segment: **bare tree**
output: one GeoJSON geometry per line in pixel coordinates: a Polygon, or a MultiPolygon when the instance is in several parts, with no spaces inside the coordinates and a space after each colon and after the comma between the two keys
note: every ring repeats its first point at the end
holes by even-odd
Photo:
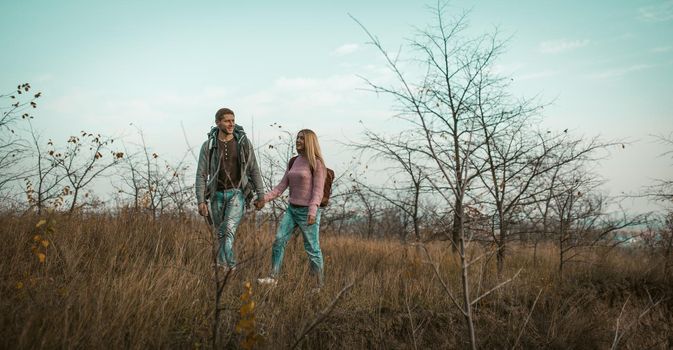
{"type": "MultiPolygon", "coordinates": [[[[553,173],[552,178],[558,174],[558,169],[600,158],[599,151],[616,144],[615,142],[602,142],[597,137],[584,142],[583,138],[572,138],[567,134],[567,130],[559,134],[530,130],[531,120],[527,115],[537,109],[516,104],[513,109],[492,113],[497,115],[488,120],[480,116],[480,123],[486,142],[481,150],[485,162],[482,163],[485,171],[480,173],[479,177],[483,185],[490,206],[494,208],[497,232],[493,231],[493,239],[498,248],[497,261],[498,273],[503,272],[506,247],[511,235],[512,226],[517,220],[526,218],[529,211],[534,210],[534,206],[554,187],[547,187],[542,179],[549,173],[553,173]]],[[[480,115],[485,114],[484,110],[480,105],[480,115]]]]}
{"type": "Polygon", "coordinates": [[[131,206],[136,213],[141,209],[141,201],[145,183],[141,177],[142,165],[137,158],[138,158],[138,154],[129,153],[128,149],[124,147],[125,153],[118,169],[120,173],[118,177],[122,182],[114,185],[117,195],[126,196],[130,197],[132,202],[131,206]]]}
{"type": "Polygon", "coordinates": [[[80,198],[79,197],[92,182],[107,171],[118,164],[119,160],[123,157],[123,153],[110,150],[109,147],[114,141],[114,139],[105,138],[99,134],[95,134],[81,131],[79,136],[70,136],[67,142],[66,148],[61,152],[54,150],[49,151],[54,164],[63,172],[65,177],[70,185],[65,187],[65,195],[71,195],[69,212],[72,212],[78,208],[80,198]]]}
{"type": "Polygon", "coordinates": [[[125,153],[117,152],[123,159],[120,165],[120,182],[115,185],[117,193],[131,198],[134,210],[148,210],[154,219],[168,209],[176,210],[179,215],[184,214],[188,205],[193,201],[192,194],[192,185],[187,184],[185,175],[189,169],[187,161],[190,150],[184,153],[181,159],[175,162],[163,159],[157,152],[153,152],[145,140],[143,131],[137,128],[141,143],[130,150],[124,145],[125,153]]]}
{"type": "MultiPolygon", "coordinates": [[[[402,133],[396,137],[388,138],[366,129],[364,142],[350,144],[350,146],[364,153],[373,153],[367,163],[371,163],[374,159],[386,161],[391,161],[393,165],[384,169],[389,180],[382,186],[375,186],[369,185],[357,179],[353,179],[359,189],[363,189],[400,210],[405,216],[405,222],[410,220],[416,241],[422,241],[420,229],[421,214],[420,209],[422,193],[428,189],[424,187],[427,177],[423,163],[426,158],[421,154],[415,151],[418,147],[415,136],[422,136],[407,132],[402,133]]],[[[403,240],[407,234],[403,234],[403,240]]],[[[362,191],[358,192],[362,195],[362,191]]]]}
{"type": "Polygon", "coordinates": [[[66,189],[60,185],[66,178],[64,174],[59,173],[57,163],[54,158],[62,156],[53,150],[53,142],[49,139],[44,149],[38,133],[33,127],[29,119],[28,121],[29,128],[32,141],[32,153],[34,154],[33,163],[28,173],[24,178],[26,189],[27,200],[30,208],[36,208],[38,215],[50,204],[57,207],[63,204],[63,197],[68,194],[66,189]]]}
{"type": "Polygon", "coordinates": [[[322,208],[321,219],[321,230],[332,232],[339,234],[348,233],[360,235],[367,230],[362,229],[360,214],[363,210],[359,205],[361,197],[358,193],[362,188],[357,185],[357,180],[366,177],[357,156],[352,156],[350,160],[341,164],[335,164],[331,163],[327,159],[327,165],[335,170],[335,176],[332,180],[332,184],[329,205],[322,208]]]}
{"type": "MultiPolygon", "coordinates": [[[[375,197],[369,195],[369,192],[361,188],[356,186],[354,189],[355,196],[359,201],[362,206],[360,210],[358,210],[364,214],[365,225],[364,230],[360,233],[364,232],[365,237],[369,238],[373,237],[375,232],[376,218],[380,211],[379,204],[375,197]]],[[[361,215],[356,214],[355,217],[360,219],[361,215]]]]}
{"type": "MultiPolygon", "coordinates": [[[[663,212],[656,215],[653,220],[648,223],[648,231],[646,237],[646,243],[652,247],[655,251],[660,252],[664,260],[664,273],[670,276],[670,270],[673,269],[673,179],[669,178],[665,179],[657,179],[655,184],[645,188],[645,196],[663,205],[663,212]]],[[[663,144],[667,149],[660,156],[673,159],[673,132],[667,136],[656,136],[659,142],[663,144]]]]}
{"type": "MultiPolygon", "coordinates": [[[[668,178],[666,179],[657,179],[655,185],[649,186],[646,190],[647,196],[656,200],[670,204],[673,204],[673,178],[668,178]]],[[[661,157],[668,158],[669,162],[673,160],[673,132],[666,136],[661,135],[655,136],[660,143],[666,148],[666,151],[659,156],[661,157]]]]}
{"type": "Polygon", "coordinates": [[[533,260],[533,264],[537,265],[537,249],[540,242],[547,239],[551,232],[550,226],[551,220],[550,221],[553,194],[556,184],[560,175],[561,167],[556,167],[541,178],[537,180],[539,187],[544,191],[538,191],[537,195],[533,195],[534,209],[526,212],[528,221],[535,232],[533,238],[534,243],[533,260]]]}
{"type": "MultiPolygon", "coordinates": [[[[478,116],[475,112],[479,103],[477,81],[489,72],[495,60],[502,51],[503,46],[497,37],[497,32],[472,39],[464,39],[465,14],[447,21],[447,6],[439,3],[433,12],[436,21],[428,29],[420,30],[417,37],[411,40],[410,44],[420,55],[418,71],[423,72],[420,78],[414,79],[411,68],[405,68],[398,55],[394,56],[386,51],[380,41],[358,22],[368,36],[372,44],[382,55],[396,79],[396,85],[391,87],[382,86],[365,79],[374,91],[392,96],[401,110],[399,117],[406,121],[422,135],[422,144],[415,151],[428,158],[428,165],[432,164],[433,172],[427,177],[431,187],[453,211],[453,225],[448,234],[460,260],[462,301],[458,301],[446,284],[442,283],[448,295],[464,316],[471,347],[476,350],[473,304],[491,292],[484,293],[475,298],[472,290],[470,266],[482,257],[472,255],[470,247],[472,239],[465,229],[465,206],[470,198],[469,190],[484,168],[479,164],[478,153],[485,142],[480,130],[478,116]]],[[[440,274],[435,267],[436,275],[441,280],[440,274]]]]}
{"type": "Polygon", "coordinates": [[[663,263],[664,275],[671,276],[671,271],[673,268],[673,211],[666,211],[666,212],[655,215],[651,217],[647,224],[647,229],[640,236],[642,244],[650,249],[653,255],[662,257],[663,263]]]}
{"type": "Polygon", "coordinates": [[[40,92],[30,96],[31,87],[29,83],[25,83],[17,86],[16,90],[6,93],[0,95],[0,111],[2,111],[0,118],[0,170],[0,198],[6,198],[11,195],[7,192],[10,185],[25,176],[25,169],[22,169],[21,162],[30,157],[30,143],[26,136],[20,129],[19,120],[29,120],[33,118],[29,111],[38,107],[36,101],[41,96],[40,92]]]}
{"type": "Polygon", "coordinates": [[[167,162],[165,168],[168,176],[163,189],[165,196],[169,199],[171,207],[176,210],[179,215],[183,215],[186,213],[188,205],[193,202],[193,185],[186,184],[186,175],[189,171],[189,166],[185,164],[185,158],[184,158],[176,164],[178,165],[171,165],[167,162]]]}
{"type": "Polygon", "coordinates": [[[474,167],[482,167],[479,177],[490,206],[494,209],[495,224],[492,231],[493,240],[497,247],[497,270],[500,275],[504,269],[505,252],[514,215],[518,211],[520,204],[528,199],[533,181],[542,171],[543,158],[548,155],[549,150],[544,147],[544,137],[539,143],[529,126],[532,117],[543,108],[531,101],[520,101],[512,102],[507,93],[508,84],[504,79],[481,73],[476,82],[476,113],[484,144],[477,155],[474,167]]]}
{"type": "Polygon", "coordinates": [[[554,224],[554,235],[559,251],[559,274],[563,276],[564,267],[570,262],[576,261],[581,255],[583,248],[592,247],[598,245],[616,246],[630,241],[633,237],[623,229],[646,223],[647,214],[629,215],[623,210],[619,210],[612,214],[608,210],[612,204],[609,198],[599,193],[597,189],[600,184],[598,176],[582,168],[576,168],[559,178],[556,187],[551,191],[552,197],[551,201],[554,224]]]}

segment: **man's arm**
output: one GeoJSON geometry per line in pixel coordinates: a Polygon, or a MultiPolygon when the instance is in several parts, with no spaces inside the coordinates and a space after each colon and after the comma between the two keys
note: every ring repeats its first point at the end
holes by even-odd
{"type": "Polygon", "coordinates": [[[207,155],[208,141],[206,141],[202,146],[199,155],[199,160],[197,166],[195,181],[195,191],[197,203],[199,205],[206,202],[205,194],[207,185],[208,173],[208,159],[207,155]]]}
{"type": "Polygon", "coordinates": [[[257,196],[258,201],[263,199],[264,195],[264,186],[259,167],[256,158],[252,144],[248,141],[247,143],[249,151],[248,172],[249,178],[252,182],[257,196]]]}

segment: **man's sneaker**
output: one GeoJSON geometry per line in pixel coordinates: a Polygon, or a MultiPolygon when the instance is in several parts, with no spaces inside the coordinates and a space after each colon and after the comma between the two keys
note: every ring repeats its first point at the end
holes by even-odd
{"type": "Polygon", "coordinates": [[[277,285],[277,281],[275,278],[271,277],[267,277],[265,278],[258,278],[257,281],[260,284],[264,284],[268,285],[275,286],[277,285]]]}

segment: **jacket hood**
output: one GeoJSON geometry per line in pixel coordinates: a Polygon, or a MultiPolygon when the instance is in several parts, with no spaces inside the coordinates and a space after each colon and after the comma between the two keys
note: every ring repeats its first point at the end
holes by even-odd
{"type": "Polygon", "coordinates": [[[237,124],[235,124],[234,133],[234,135],[237,139],[238,141],[243,135],[244,137],[245,133],[243,127],[237,124]]]}

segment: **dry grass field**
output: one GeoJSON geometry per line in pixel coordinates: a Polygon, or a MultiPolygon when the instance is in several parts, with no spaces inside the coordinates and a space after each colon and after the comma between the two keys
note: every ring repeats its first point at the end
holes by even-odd
{"type": "MultiPolygon", "coordinates": [[[[107,214],[1,216],[0,221],[1,321],[0,348],[212,348],[215,287],[209,231],[200,219],[165,217],[155,221],[143,215],[123,213],[114,216],[107,214]]],[[[266,224],[258,227],[248,219],[242,225],[235,245],[241,268],[227,278],[221,301],[218,347],[227,348],[370,348],[381,349],[468,348],[464,318],[445,293],[427,258],[417,246],[386,240],[366,240],[350,236],[338,237],[324,231],[321,238],[326,268],[326,286],[318,293],[314,293],[300,236],[289,242],[282,277],[275,289],[256,284],[255,280],[268,274],[273,228],[266,224]],[[344,291],[335,303],[336,296],[352,281],[353,287],[344,291]]],[[[662,265],[648,250],[620,249],[587,252],[582,262],[569,265],[563,279],[558,277],[555,249],[549,244],[538,248],[538,260],[533,264],[531,247],[515,247],[509,253],[503,278],[495,276],[495,259],[485,259],[471,268],[471,288],[475,294],[488,290],[521,269],[519,277],[475,304],[476,336],[479,348],[610,349],[618,329],[620,349],[669,349],[673,347],[673,278],[664,275],[662,265]]],[[[432,260],[456,295],[460,295],[459,264],[445,241],[427,244],[432,260]]]]}

